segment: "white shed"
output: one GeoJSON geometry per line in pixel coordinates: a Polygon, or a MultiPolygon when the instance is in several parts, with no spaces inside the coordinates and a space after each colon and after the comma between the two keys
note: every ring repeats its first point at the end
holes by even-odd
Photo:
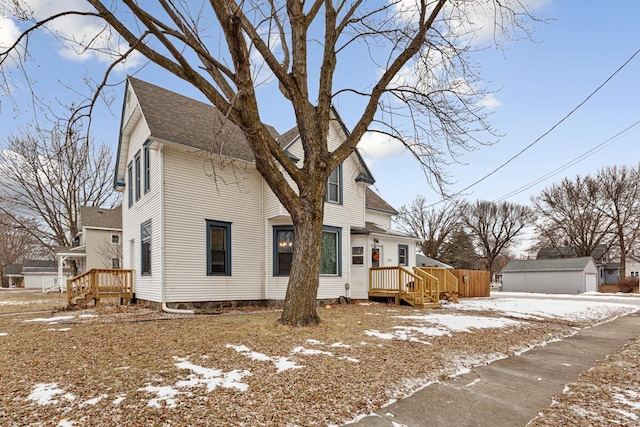
{"type": "Polygon", "coordinates": [[[572,294],[597,291],[597,267],[592,257],[581,257],[579,258],[543,259],[535,260],[512,260],[502,271],[502,290],[508,292],[568,293],[572,294]]]}

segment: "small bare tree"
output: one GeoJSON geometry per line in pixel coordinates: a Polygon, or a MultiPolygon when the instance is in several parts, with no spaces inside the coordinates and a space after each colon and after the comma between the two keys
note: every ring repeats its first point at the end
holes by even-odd
{"type": "Polygon", "coordinates": [[[620,278],[626,277],[626,260],[634,245],[640,237],[640,164],[636,167],[616,166],[606,167],[598,171],[594,179],[602,185],[602,205],[603,213],[611,223],[611,230],[620,254],[620,278]]]}
{"type": "Polygon", "coordinates": [[[42,255],[41,251],[32,235],[18,225],[22,223],[29,224],[33,227],[37,227],[36,221],[27,219],[20,218],[20,222],[16,222],[12,217],[0,211],[0,275],[3,287],[8,285],[8,281],[6,277],[6,266],[14,264],[19,264],[33,256],[38,256],[42,255]]]}
{"type": "Polygon", "coordinates": [[[495,271],[495,263],[500,255],[506,255],[506,251],[516,243],[518,237],[526,227],[533,223],[535,216],[532,210],[526,206],[504,201],[499,203],[494,203],[486,201],[478,201],[463,208],[465,226],[472,236],[486,261],[487,266],[492,278],[495,271]]]}
{"type": "Polygon", "coordinates": [[[103,206],[117,201],[111,186],[112,169],[110,148],[104,144],[94,148],[94,144],[88,144],[83,139],[80,132],[70,132],[63,127],[55,126],[50,130],[35,128],[9,136],[0,157],[0,180],[3,185],[0,191],[0,211],[14,222],[14,226],[29,234],[44,248],[48,248],[52,254],[56,246],[72,246],[74,239],[79,231],[79,214],[81,206],[103,206]],[[33,226],[34,218],[38,223],[38,227],[33,226]]]}
{"type": "Polygon", "coordinates": [[[533,205],[539,219],[535,226],[536,238],[550,247],[559,248],[566,246],[573,247],[577,256],[591,256],[592,252],[600,245],[610,246],[612,220],[606,213],[605,202],[602,184],[596,179],[590,176],[582,177],[578,176],[573,180],[565,178],[560,182],[545,189],[539,195],[532,198],[533,205]]]}
{"type": "Polygon", "coordinates": [[[402,206],[399,210],[396,220],[400,228],[406,232],[419,238],[418,246],[424,255],[439,260],[442,254],[443,246],[450,237],[459,224],[460,216],[458,203],[452,202],[443,204],[438,207],[427,207],[426,199],[422,196],[417,196],[409,206],[402,206]]]}
{"type": "MultiPolygon", "coordinates": [[[[354,150],[366,131],[376,131],[401,141],[419,161],[436,187],[440,188],[446,180],[442,171],[443,155],[477,145],[483,132],[491,131],[480,103],[484,94],[476,68],[468,61],[478,20],[488,18],[487,26],[496,34],[529,36],[522,24],[531,17],[519,0],[434,0],[367,2],[362,0],[316,1],[276,0],[214,0],[194,4],[162,0],[151,5],[133,1],[113,2],[87,0],[88,8],[68,9],[65,2],[59,14],[36,17],[26,1],[6,0],[6,11],[32,24],[6,53],[0,53],[0,62],[29,46],[26,42],[33,32],[66,18],[91,18],[102,24],[101,37],[68,38],[79,50],[113,54],[113,67],[135,51],[159,67],[196,87],[217,109],[243,132],[255,156],[255,167],[291,216],[296,242],[281,322],[293,325],[313,325],[319,321],[316,309],[321,255],[320,248],[327,178],[354,150]],[[280,146],[260,115],[264,109],[284,104],[295,118],[305,158],[297,165],[280,146]],[[329,128],[333,120],[332,105],[344,99],[352,101],[355,123],[340,145],[330,150],[328,143],[329,128]],[[280,93],[270,90],[263,100],[255,89],[269,80],[276,82],[280,93]],[[336,79],[336,75],[349,74],[368,66],[371,73],[361,75],[358,81],[336,79]],[[118,35],[120,51],[104,44],[104,33],[118,35]]],[[[97,94],[108,82],[108,73],[95,90],[97,94]]],[[[89,113],[98,95],[86,106],[89,113]]]]}

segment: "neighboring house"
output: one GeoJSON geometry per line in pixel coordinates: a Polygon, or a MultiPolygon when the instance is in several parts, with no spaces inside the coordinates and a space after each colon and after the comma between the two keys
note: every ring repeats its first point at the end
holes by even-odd
{"type": "Polygon", "coordinates": [[[22,265],[21,272],[23,279],[23,284],[24,288],[39,289],[45,290],[56,285],[58,273],[56,260],[25,260],[22,265]]]}
{"type": "Polygon", "coordinates": [[[454,269],[454,267],[447,264],[421,254],[416,254],[416,266],[433,267],[452,269],[454,269]]]}
{"type": "MultiPolygon", "coordinates": [[[[253,154],[242,132],[211,106],[134,78],[129,78],[126,89],[113,187],[124,193],[122,216],[123,267],[135,270],[134,284],[137,299],[163,304],[239,301],[284,300],[295,241],[290,216],[255,168],[253,154]]],[[[325,210],[321,271],[318,299],[330,299],[346,296],[353,298],[368,298],[368,268],[372,266],[404,265],[410,268],[415,265],[415,238],[391,230],[391,219],[397,212],[369,188],[374,179],[360,155],[355,151],[330,175],[325,210]]],[[[296,128],[278,136],[275,129],[270,130],[294,162],[304,157],[296,128]]],[[[328,139],[329,149],[335,148],[349,133],[334,109],[328,139]]]]}
{"type": "Polygon", "coordinates": [[[640,277],[640,258],[633,255],[628,255],[626,258],[626,276],[629,277],[636,277],[636,278],[640,277]]]}
{"type": "Polygon", "coordinates": [[[80,210],[80,231],[76,237],[77,246],[57,248],[56,252],[59,281],[64,285],[67,274],[62,273],[66,260],[75,260],[78,274],[84,273],[93,269],[118,269],[122,267],[122,210],[121,206],[111,209],[83,206],[80,210]]]}
{"type": "Polygon", "coordinates": [[[502,269],[502,290],[508,292],[566,293],[572,294],[597,291],[598,282],[597,278],[598,270],[594,261],[591,257],[574,258],[541,259],[533,260],[512,260],[502,269]]]}
{"type": "MultiPolygon", "coordinates": [[[[594,249],[590,255],[595,262],[598,270],[598,284],[614,284],[618,282],[620,270],[620,264],[612,260],[608,251],[604,245],[599,245],[594,249]]],[[[562,247],[541,248],[537,255],[537,259],[553,259],[576,258],[577,253],[574,247],[568,246],[562,247]]]]}

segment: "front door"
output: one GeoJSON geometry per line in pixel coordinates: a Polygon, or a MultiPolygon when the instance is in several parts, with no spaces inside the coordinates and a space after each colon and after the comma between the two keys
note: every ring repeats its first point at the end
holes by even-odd
{"type": "Polygon", "coordinates": [[[372,247],[371,250],[371,267],[380,267],[381,265],[382,251],[380,247],[372,247]]]}

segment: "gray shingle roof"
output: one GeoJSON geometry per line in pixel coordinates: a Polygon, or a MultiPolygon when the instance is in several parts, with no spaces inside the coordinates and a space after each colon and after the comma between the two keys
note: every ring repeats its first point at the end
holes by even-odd
{"type": "Polygon", "coordinates": [[[503,268],[502,272],[540,271],[549,271],[556,270],[560,271],[573,270],[583,270],[592,259],[591,257],[581,257],[579,258],[564,258],[548,259],[526,260],[512,260],[503,268]]]}
{"type": "Polygon", "coordinates": [[[368,208],[392,214],[392,215],[396,215],[399,213],[395,209],[372,190],[368,186],[365,193],[366,205],[367,209],[368,208]]]}
{"type": "Polygon", "coordinates": [[[56,260],[25,260],[22,265],[22,274],[29,273],[54,272],[56,272],[58,267],[56,260]]]}
{"type": "Polygon", "coordinates": [[[5,270],[5,274],[8,275],[20,275],[22,270],[22,266],[18,264],[11,264],[6,266],[5,270]]]}
{"type": "MultiPolygon", "coordinates": [[[[252,161],[254,157],[246,138],[240,128],[227,119],[220,111],[211,105],[192,99],[133,77],[129,77],[129,83],[136,96],[146,122],[151,132],[150,138],[173,142],[231,157],[252,161]]],[[[268,130],[275,137],[279,134],[273,127],[268,126],[268,130]]]]}
{"type": "Polygon", "coordinates": [[[121,206],[111,209],[96,207],[82,206],[80,212],[82,227],[90,227],[105,228],[119,230],[122,228],[122,215],[121,206]]]}

